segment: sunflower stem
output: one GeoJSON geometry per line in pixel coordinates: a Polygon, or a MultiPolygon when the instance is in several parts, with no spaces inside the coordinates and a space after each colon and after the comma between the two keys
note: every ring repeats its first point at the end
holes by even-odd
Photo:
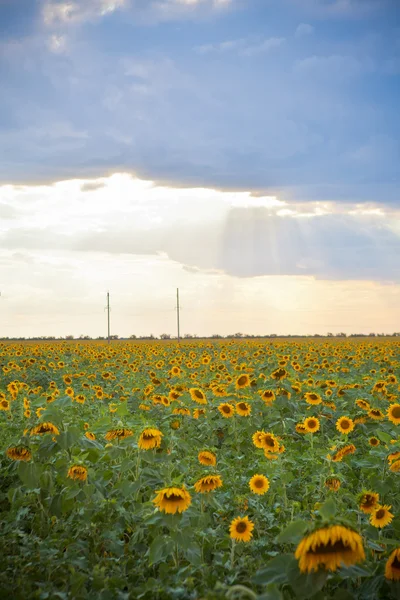
{"type": "Polygon", "coordinates": [[[230,568],[232,571],[234,567],[235,551],[235,539],[231,539],[231,544],[230,563],[230,568]]]}

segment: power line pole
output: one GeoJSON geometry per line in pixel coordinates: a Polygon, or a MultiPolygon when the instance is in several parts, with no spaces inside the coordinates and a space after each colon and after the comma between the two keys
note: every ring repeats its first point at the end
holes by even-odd
{"type": "Polygon", "coordinates": [[[179,288],[177,288],[177,328],[177,338],[179,343],[180,341],[180,317],[179,312],[180,308],[179,303],[179,288]]]}
{"type": "Polygon", "coordinates": [[[110,341],[110,305],[109,296],[109,292],[107,292],[107,336],[108,344],[110,341]]]}

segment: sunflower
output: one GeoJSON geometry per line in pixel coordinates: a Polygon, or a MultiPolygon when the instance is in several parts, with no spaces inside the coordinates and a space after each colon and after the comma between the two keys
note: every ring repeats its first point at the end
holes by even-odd
{"type": "Polygon", "coordinates": [[[371,406],[370,405],[367,401],[362,399],[358,399],[355,403],[360,408],[367,411],[371,410],[371,406]]]}
{"type": "Polygon", "coordinates": [[[307,392],[304,394],[304,398],[307,403],[311,405],[317,405],[321,403],[322,399],[320,395],[316,393],[312,392],[307,392]]]}
{"type": "Polygon", "coordinates": [[[125,428],[119,428],[117,429],[108,431],[105,436],[106,441],[111,441],[115,439],[124,439],[133,435],[133,431],[129,429],[125,428]]]}
{"type": "Polygon", "coordinates": [[[248,374],[242,374],[236,379],[235,386],[236,389],[242,389],[249,386],[251,382],[250,378],[248,374]]]}
{"type": "Polygon", "coordinates": [[[256,438],[258,443],[261,444],[256,447],[263,448],[265,452],[269,452],[276,453],[279,451],[279,442],[275,435],[271,433],[267,433],[262,431],[263,432],[256,432],[252,437],[254,444],[255,437],[257,434],[261,434],[256,438]]]}
{"type": "Polygon", "coordinates": [[[379,505],[379,494],[371,491],[364,491],[359,498],[359,506],[360,510],[366,514],[371,514],[379,505]]]}
{"type": "Polygon", "coordinates": [[[198,403],[199,404],[207,404],[207,400],[205,395],[203,391],[199,388],[190,388],[189,391],[191,397],[193,401],[198,403]]]}
{"type": "Polygon", "coordinates": [[[265,390],[260,392],[260,396],[267,406],[270,406],[274,402],[276,398],[275,394],[273,390],[265,390]]]}
{"type": "Polygon", "coordinates": [[[207,466],[215,466],[217,461],[216,456],[214,453],[208,450],[203,450],[198,453],[198,459],[200,463],[201,464],[207,466]]]}
{"type": "Polygon", "coordinates": [[[249,542],[253,534],[252,533],[254,526],[253,522],[249,520],[247,516],[243,517],[238,517],[231,521],[229,532],[232,539],[236,541],[249,542]]]}
{"type": "Polygon", "coordinates": [[[335,462],[341,462],[345,456],[355,453],[356,449],[356,447],[352,444],[350,444],[343,447],[336,451],[334,455],[332,457],[332,461],[335,462]]]}
{"type": "Polygon", "coordinates": [[[400,472],[400,460],[396,460],[391,464],[389,468],[391,472],[400,472]]]}
{"type": "Polygon", "coordinates": [[[391,505],[385,505],[381,506],[377,506],[371,514],[370,520],[370,524],[378,528],[382,528],[391,523],[393,519],[394,515],[390,511],[391,505]]]}
{"type": "Polygon", "coordinates": [[[31,460],[32,456],[30,449],[21,445],[17,446],[15,446],[8,448],[6,453],[9,458],[16,461],[25,461],[27,462],[31,460]]]}
{"type": "Polygon", "coordinates": [[[53,424],[49,422],[44,422],[31,429],[30,433],[31,437],[33,435],[43,435],[47,433],[50,433],[54,435],[59,435],[59,431],[57,427],[53,424]]]}
{"type": "Polygon", "coordinates": [[[199,493],[207,493],[216,489],[223,486],[221,477],[218,475],[207,475],[197,481],[194,485],[195,491],[199,493]]]}
{"type": "Polygon", "coordinates": [[[84,466],[78,465],[74,465],[69,468],[67,476],[72,479],[77,480],[86,481],[88,473],[87,468],[84,466]]]}
{"type": "Polygon", "coordinates": [[[145,428],[141,434],[138,441],[138,447],[142,450],[149,450],[160,447],[162,439],[163,433],[157,429],[153,428],[145,428]]]}
{"type": "Polygon", "coordinates": [[[379,446],[380,444],[380,440],[377,438],[373,436],[370,438],[369,439],[369,444],[373,447],[379,446]]]}
{"type": "Polygon", "coordinates": [[[386,579],[394,581],[400,581],[400,548],[397,548],[392,551],[386,563],[385,570],[385,575],[386,579]]]}
{"type": "Polygon", "coordinates": [[[250,415],[251,413],[251,407],[249,403],[242,401],[237,403],[236,404],[236,411],[239,416],[243,416],[246,417],[250,415]]]}
{"type": "Polygon", "coordinates": [[[205,416],[206,414],[206,410],[204,409],[196,409],[193,411],[193,415],[192,415],[194,419],[198,419],[202,416],[205,416]]]}
{"type": "Polygon", "coordinates": [[[307,431],[305,425],[302,423],[297,423],[295,427],[296,432],[299,433],[303,434],[307,433],[307,431]]]}
{"type": "Polygon", "coordinates": [[[223,417],[228,418],[233,417],[235,410],[234,406],[232,404],[226,403],[221,403],[218,407],[219,412],[220,412],[223,417]]]}
{"type": "Polygon", "coordinates": [[[309,417],[304,420],[304,423],[303,423],[307,433],[314,433],[320,430],[320,423],[318,418],[314,417],[309,417]]]}
{"type": "Polygon", "coordinates": [[[295,553],[295,558],[299,560],[299,568],[302,573],[309,573],[317,570],[321,567],[325,570],[330,571],[335,571],[343,564],[349,566],[365,560],[365,555],[361,536],[353,530],[341,525],[331,525],[317,530],[303,538],[297,547],[295,553]]]}
{"type": "Polygon", "coordinates": [[[283,368],[278,368],[271,374],[271,378],[275,380],[279,381],[283,379],[288,376],[288,372],[283,368]]]}
{"type": "Polygon", "coordinates": [[[75,401],[80,404],[84,404],[85,402],[85,396],[81,394],[80,394],[76,396],[75,397],[75,401]]]}
{"type": "Polygon", "coordinates": [[[249,486],[251,491],[256,494],[261,495],[265,494],[269,490],[270,484],[268,478],[263,475],[256,474],[251,478],[249,482],[249,486]]]}
{"type": "Polygon", "coordinates": [[[72,398],[74,395],[74,391],[72,387],[67,387],[65,390],[65,394],[70,397],[72,398]]]}
{"type": "Polygon", "coordinates": [[[389,407],[387,412],[389,420],[396,425],[400,424],[400,404],[391,404],[389,407]]]}
{"type": "Polygon", "coordinates": [[[355,425],[352,419],[344,416],[339,418],[336,422],[336,428],[340,433],[347,434],[354,430],[355,425]]]}
{"type": "Polygon", "coordinates": [[[151,501],[157,506],[159,510],[169,514],[174,514],[177,512],[181,513],[187,510],[191,503],[191,497],[184,485],[181,488],[172,486],[156,491],[156,497],[151,501]]]}
{"type": "Polygon", "coordinates": [[[368,412],[368,416],[373,419],[376,420],[383,420],[385,415],[384,414],[380,409],[373,408],[368,412]]]}
{"type": "Polygon", "coordinates": [[[388,455],[387,460],[391,463],[399,459],[400,457],[400,451],[397,451],[388,455]]]}
{"type": "Polygon", "coordinates": [[[90,440],[92,441],[96,440],[96,437],[94,433],[87,431],[85,433],[85,437],[90,440]]]}
{"type": "Polygon", "coordinates": [[[341,481],[336,477],[328,477],[325,481],[325,485],[329,490],[334,491],[338,491],[341,485],[341,481]]]}

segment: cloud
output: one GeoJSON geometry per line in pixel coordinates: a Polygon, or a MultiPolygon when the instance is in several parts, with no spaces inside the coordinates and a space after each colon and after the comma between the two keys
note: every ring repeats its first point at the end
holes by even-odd
{"type": "Polygon", "coordinates": [[[127,0],[86,0],[82,2],[78,0],[70,0],[66,2],[55,0],[46,0],[43,7],[43,18],[44,22],[47,26],[74,25],[93,20],[111,13],[122,8],[127,5],[127,0]]]}
{"type": "Polygon", "coordinates": [[[311,75],[315,77],[331,78],[334,77],[336,81],[347,78],[351,78],[358,75],[368,72],[372,72],[375,68],[373,62],[369,58],[359,59],[353,56],[345,55],[338,55],[322,56],[314,55],[305,58],[296,60],[294,64],[294,72],[303,75],[311,75]]]}
{"type": "Polygon", "coordinates": [[[309,24],[303,23],[302,23],[297,26],[295,33],[295,36],[298,37],[308,36],[313,34],[315,30],[313,26],[309,24]]]}
{"type": "Polygon", "coordinates": [[[367,17],[376,12],[385,10],[391,6],[395,7],[397,0],[288,0],[291,4],[317,17],[327,18],[331,17],[336,18],[358,18],[367,17]]]}
{"type": "MultiPolygon", "coordinates": [[[[0,234],[0,248],[18,251],[46,251],[50,257],[54,252],[105,253],[113,255],[163,256],[181,265],[203,271],[216,271],[233,277],[246,278],[265,276],[312,276],[320,279],[393,281],[400,282],[400,266],[397,259],[400,253],[400,211],[387,212],[375,206],[347,205],[339,213],[336,205],[286,203],[270,197],[254,197],[247,193],[220,192],[210,189],[173,189],[155,186],[152,182],[132,179],[125,174],[98,181],[61,182],[43,189],[37,196],[40,200],[34,212],[19,219],[0,234]],[[66,198],[71,199],[61,215],[56,206],[66,198]],[[45,213],[46,219],[38,218],[45,213]]],[[[8,196],[22,213],[33,192],[27,188],[8,196]]]]}
{"type": "Polygon", "coordinates": [[[213,44],[207,44],[194,47],[195,51],[199,54],[222,53],[235,52],[241,56],[246,56],[248,57],[267,52],[282,45],[285,41],[285,38],[279,37],[272,37],[257,42],[251,41],[245,38],[225,41],[213,44]]]}

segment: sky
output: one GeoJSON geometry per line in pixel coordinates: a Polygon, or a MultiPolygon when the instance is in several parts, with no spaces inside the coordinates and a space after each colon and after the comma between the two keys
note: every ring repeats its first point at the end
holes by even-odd
{"type": "Polygon", "coordinates": [[[200,335],[243,333],[256,334],[392,333],[400,330],[400,5],[396,0],[55,0],[0,0],[0,336],[75,335],[106,335],[105,293],[110,292],[112,333],[120,336],[176,333],[176,287],[181,291],[181,332],[200,335]]]}

